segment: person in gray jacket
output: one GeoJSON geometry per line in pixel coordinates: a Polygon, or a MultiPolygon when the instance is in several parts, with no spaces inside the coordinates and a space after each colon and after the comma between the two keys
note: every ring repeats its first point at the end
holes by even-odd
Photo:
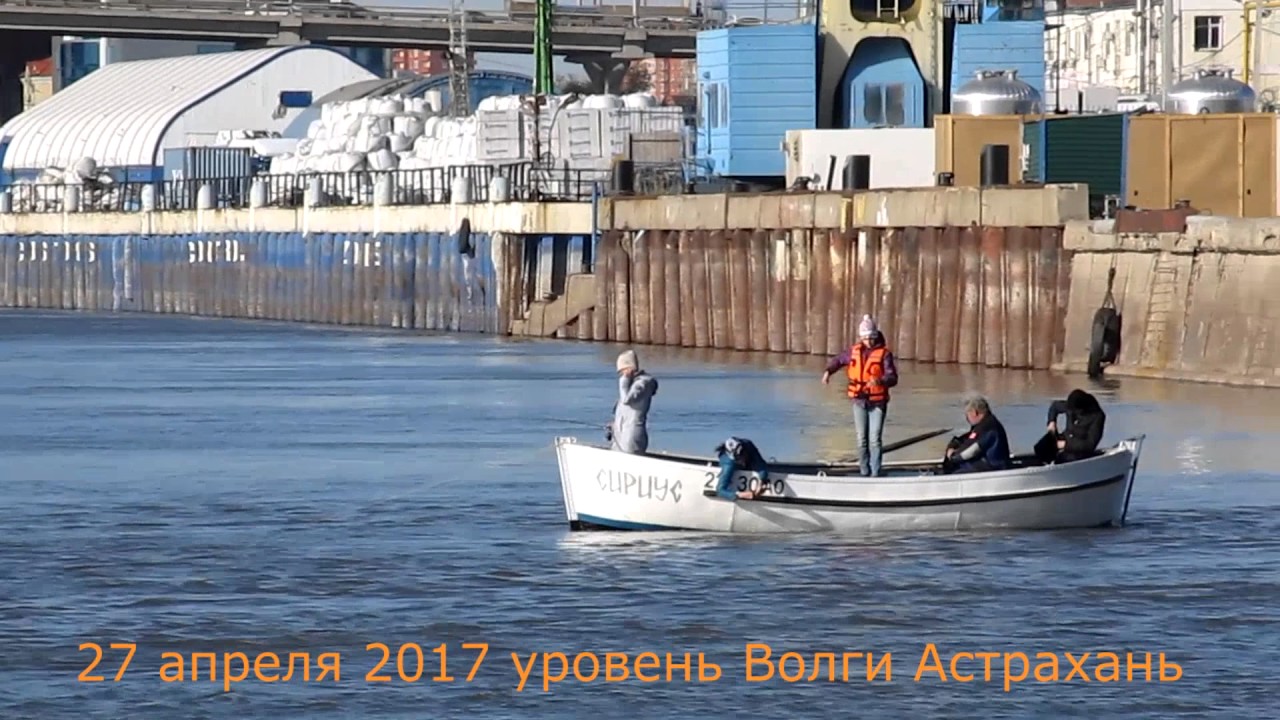
{"type": "Polygon", "coordinates": [[[635,454],[643,454],[648,448],[647,417],[652,399],[658,389],[658,380],[640,368],[635,350],[628,350],[617,356],[616,368],[619,378],[619,396],[614,408],[614,418],[607,431],[613,449],[635,454]]]}

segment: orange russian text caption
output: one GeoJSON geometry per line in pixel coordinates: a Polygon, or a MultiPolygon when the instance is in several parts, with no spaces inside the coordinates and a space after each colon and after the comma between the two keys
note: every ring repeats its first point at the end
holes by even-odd
{"type": "MultiPolygon", "coordinates": [[[[974,652],[960,651],[944,656],[932,642],[923,649],[912,682],[935,678],[942,682],[1002,682],[1006,693],[1023,681],[1102,683],[1137,680],[1171,682],[1181,679],[1183,669],[1160,653],[1068,652],[974,652]]],[[[709,683],[723,678],[722,668],[703,653],[533,652],[524,655],[510,652],[517,692],[539,687],[545,693],[561,682],[709,683]]],[[[220,679],[226,692],[236,684],[252,678],[265,683],[288,682],[297,678],[304,682],[341,681],[342,656],[337,652],[315,653],[315,677],[312,681],[312,654],[308,652],[212,652],[193,652],[188,656],[172,651],[162,653],[159,676],[163,683],[220,679]]],[[[748,643],[745,648],[745,680],[752,684],[776,679],[785,682],[893,682],[893,657],[891,653],[851,652],[776,653],[767,643],[748,643]]],[[[395,648],[376,641],[365,646],[375,663],[363,678],[368,683],[469,682],[475,680],[488,653],[489,643],[463,643],[453,657],[446,643],[427,649],[415,643],[404,643],[395,648]]],[[[81,682],[105,682],[104,670],[118,662],[111,682],[121,681],[138,647],[132,643],[110,643],[111,659],[98,643],[84,643],[78,647],[95,655],[79,676],[81,682]]]]}

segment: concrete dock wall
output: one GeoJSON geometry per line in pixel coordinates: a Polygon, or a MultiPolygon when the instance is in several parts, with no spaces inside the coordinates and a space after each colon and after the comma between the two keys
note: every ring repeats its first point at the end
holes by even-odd
{"type": "Polygon", "coordinates": [[[1110,270],[1115,270],[1112,294],[1122,319],[1121,347],[1116,364],[1106,367],[1105,374],[1152,377],[1246,385],[1280,386],[1280,300],[1273,289],[1280,286],[1280,218],[1242,219],[1192,216],[1182,232],[1116,233],[1112,223],[1076,222],[1067,224],[1064,244],[1072,251],[1071,298],[1066,325],[1066,350],[1060,369],[1083,372],[1087,365],[1094,313],[1106,297],[1110,270]]]}
{"type": "Polygon", "coordinates": [[[589,261],[591,207],[511,204],[425,208],[290,210],[84,215],[0,215],[0,307],[168,313],[430,330],[506,333],[540,285],[550,292],[563,285],[564,269],[589,261]],[[578,229],[574,236],[554,232],[578,229]]]}

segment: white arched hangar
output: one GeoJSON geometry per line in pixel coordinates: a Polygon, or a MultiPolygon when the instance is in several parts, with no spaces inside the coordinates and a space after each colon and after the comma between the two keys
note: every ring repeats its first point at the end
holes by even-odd
{"type": "Polygon", "coordinates": [[[110,64],[89,74],[0,127],[0,165],[6,183],[33,179],[48,168],[67,168],[88,157],[119,180],[144,181],[161,178],[165,149],[213,144],[219,130],[283,131],[313,100],[351,83],[378,77],[342,53],[322,46],[298,46],[203,54],[110,64]]]}

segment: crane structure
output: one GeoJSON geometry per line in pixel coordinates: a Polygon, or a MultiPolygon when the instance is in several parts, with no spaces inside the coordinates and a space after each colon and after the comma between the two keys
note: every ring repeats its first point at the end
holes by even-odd
{"type": "Polygon", "coordinates": [[[466,14],[463,7],[463,0],[451,0],[450,9],[448,58],[449,62],[450,98],[450,114],[455,117],[470,115],[471,107],[469,92],[470,85],[466,14]]]}
{"type": "Polygon", "coordinates": [[[551,36],[553,17],[554,0],[537,0],[537,13],[535,19],[535,29],[534,48],[535,62],[534,93],[540,95],[554,93],[553,76],[552,45],[551,36]]]}

